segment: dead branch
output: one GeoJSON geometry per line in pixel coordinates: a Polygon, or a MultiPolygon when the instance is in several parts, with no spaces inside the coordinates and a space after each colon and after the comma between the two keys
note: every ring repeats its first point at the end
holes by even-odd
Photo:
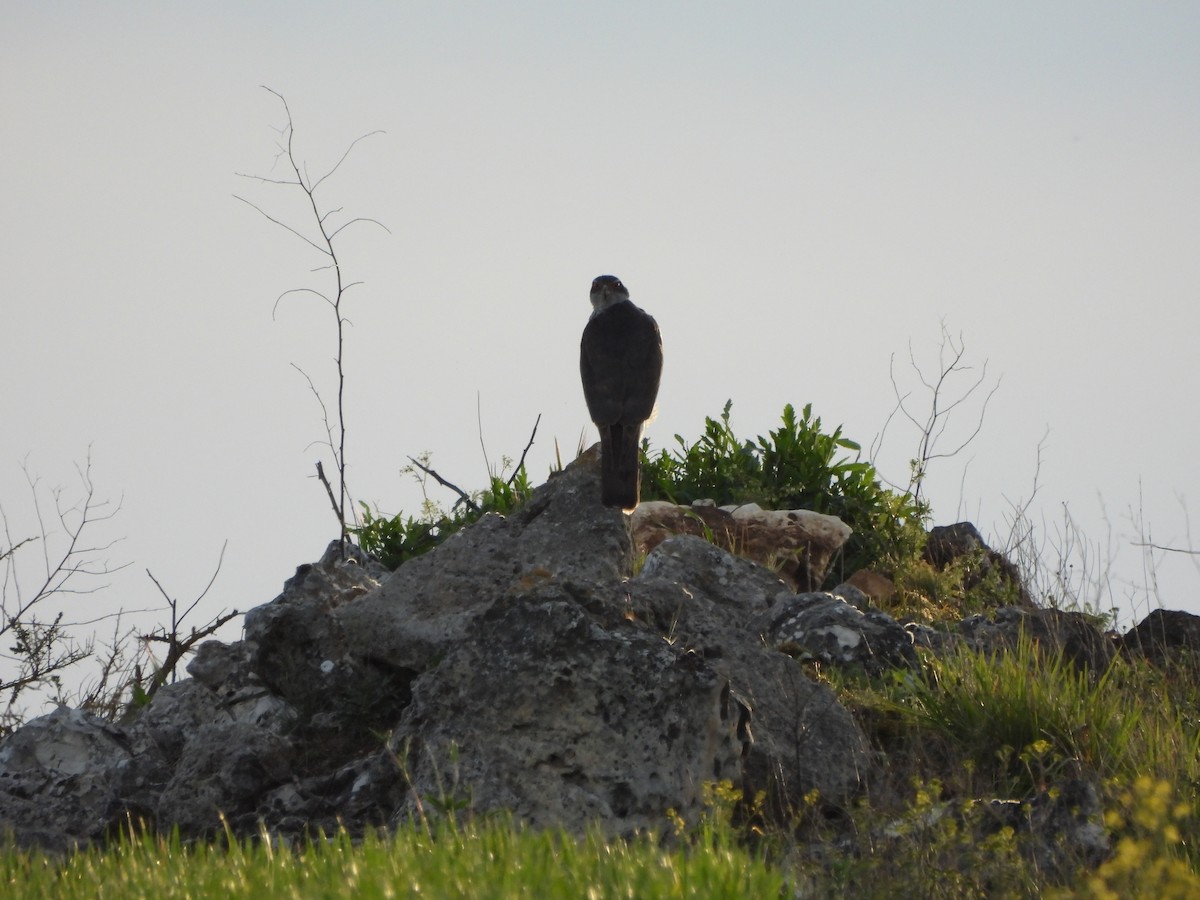
{"type": "Polygon", "coordinates": [[[442,486],[456,493],[460,498],[459,502],[466,504],[469,508],[477,512],[482,513],[481,509],[475,501],[464,491],[456,485],[443,478],[438,472],[409,456],[408,458],[412,464],[426,474],[433,478],[442,486]]]}
{"type": "Polygon", "coordinates": [[[235,194],[235,198],[249,205],[267,219],[299,238],[328,260],[319,270],[332,270],[335,289],[329,294],[308,287],[291,289],[279,295],[272,311],[273,318],[281,300],[292,294],[311,293],[325,302],[333,310],[336,327],[336,353],[334,358],[337,378],[336,439],[327,408],[311,380],[304,374],[320,404],[339,483],[336,494],[325,475],[321,463],[317,463],[318,475],[330,495],[338,521],[343,553],[347,542],[348,528],[346,520],[347,505],[354,509],[346,482],[346,445],[347,427],[345,411],[344,330],[351,321],[343,314],[342,301],[347,291],[361,282],[346,282],[343,277],[342,266],[334,241],[350,225],[361,223],[375,224],[390,234],[390,230],[378,220],[368,217],[354,217],[331,229],[330,217],[341,212],[341,206],[323,212],[315,192],[337,171],[360,141],[384,132],[377,130],[360,136],[351,142],[337,162],[322,176],[314,180],[308,175],[307,164],[298,161],[294,146],[294,121],[285,96],[264,84],[264,89],[279,99],[284,109],[286,124],[280,131],[281,141],[276,162],[285,158],[295,178],[274,178],[236,173],[240,176],[266,184],[301,188],[308,201],[319,237],[314,239],[266,212],[255,203],[235,194]]]}
{"type": "Polygon", "coordinates": [[[869,454],[874,458],[882,445],[884,434],[896,415],[900,414],[917,429],[919,435],[916,454],[910,462],[911,470],[908,491],[919,502],[930,461],[956,456],[975,440],[981,430],[989,403],[999,388],[1002,379],[998,378],[983,398],[975,424],[965,438],[957,442],[952,450],[939,450],[954,412],[976,394],[988,379],[988,361],[984,360],[979,376],[956,396],[950,395],[951,381],[975,368],[964,363],[965,343],[960,333],[957,339],[949,333],[943,321],[941,328],[942,340],[939,350],[936,376],[928,376],[916,359],[911,340],[909,344],[910,366],[928,397],[928,410],[918,417],[907,404],[913,392],[902,393],[894,368],[894,353],[889,362],[889,376],[897,403],[888,416],[880,433],[872,443],[869,454]]]}
{"type": "Polygon", "coordinates": [[[511,486],[524,465],[526,455],[533,445],[537,429],[540,422],[541,414],[539,413],[536,419],[528,442],[521,454],[520,458],[509,479],[506,485],[511,486]]]}
{"type": "Polygon", "coordinates": [[[161,628],[157,631],[141,635],[142,642],[159,642],[167,645],[167,651],[162,663],[156,666],[148,686],[144,687],[144,700],[150,699],[162,685],[175,680],[175,671],[182,659],[202,640],[210,636],[240,614],[236,609],[229,613],[218,614],[201,627],[193,627],[186,636],[180,634],[184,621],[211,589],[222,567],[224,553],[227,547],[227,541],[223,545],[213,574],[202,591],[183,611],[179,613],[179,602],[169,595],[155,576],[147,568],[146,573],[165,599],[171,612],[170,628],[161,628]]]}
{"type": "Polygon", "coordinates": [[[0,731],[16,726],[22,719],[16,703],[25,691],[48,686],[61,688],[61,673],[93,655],[93,640],[76,641],[69,631],[76,623],[65,621],[62,609],[45,619],[40,613],[58,595],[88,594],[102,589],[105,585],[88,584],[87,579],[101,579],[123,568],[99,558],[118,542],[94,543],[89,540],[95,525],[113,517],[121,506],[97,498],[91,476],[90,447],[85,465],[75,467],[81,483],[81,500],[68,505],[63,488],[50,489],[54,512],[53,519],[43,505],[41,481],[31,474],[26,463],[21,464],[30,490],[39,534],[19,541],[12,540],[7,518],[0,509],[8,548],[0,555],[5,574],[0,589],[0,631],[9,653],[0,656],[6,667],[0,674],[0,694],[7,695],[0,717],[0,731]],[[40,573],[30,594],[24,592],[19,572],[18,550],[40,543],[40,573]]]}

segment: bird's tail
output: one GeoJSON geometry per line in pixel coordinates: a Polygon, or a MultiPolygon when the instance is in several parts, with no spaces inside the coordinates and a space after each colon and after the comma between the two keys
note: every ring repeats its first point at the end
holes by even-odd
{"type": "Polygon", "coordinates": [[[639,459],[640,427],[633,427],[617,424],[601,430],[602,445],[601,452],[601,499],[603,505],[630,511],[637,507],[639,501],[640,473],[639,459]]]}

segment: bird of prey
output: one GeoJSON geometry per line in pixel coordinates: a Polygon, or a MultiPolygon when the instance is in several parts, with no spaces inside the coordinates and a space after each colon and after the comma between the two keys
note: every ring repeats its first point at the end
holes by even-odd
{"type": "Polygon", "coordinates": [[[593,281],[590,294],[593,311],[582,335],[580,365],[583,388],[590,416],[598,428],[601,442],[601,500],[604,505],[630,511],[638,505],[640,484],[639,451],[643,425],[653,414],[661,376],[662,350],[659,329],[653,318],[630,301],[628,291],[618,277],[602,274],[593,281]]]}

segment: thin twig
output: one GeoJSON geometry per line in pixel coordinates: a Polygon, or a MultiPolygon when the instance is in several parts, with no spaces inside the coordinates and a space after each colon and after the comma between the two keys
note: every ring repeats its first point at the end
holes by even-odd
{"type": "Polygon", "coordinates": [[[442,486],[455,492],[460,498],[460,502],[464,503],[477,512],[483,513],[478,505],[467,493],[457,486],[446,480],[431,468],[424,465],[409,455],[410,462],[424,473],[432,477],[442,486]]]}
{"type": "Polygon", "coordinates": [[[538,426],[540,422],[541,414],[539,413],[535,421],[530,438],[521,455],[518,463],[506,484],[510,487],[523,467],[526,456],[533,444],[538,426]]]}
{"type": "Polygon", "coordinates": [[[276,163],[285,158],[296,179],[267,178],[260,176],[245,176],[263,183],[299,187],[305,194],[320,235],[319,240],[312,239],[267,213],[251,201],[238,197],[270,221],[303,240],[323,255],[329,262],[313,271],[331,270],[334,277],[334,290],[327,294],[312,288],[296,288],[279,295],[272,310],[273,319],[282,299],[292,293],[311,293],[325,302],[333,311],[336,324],[336,353],[334,358],[337,380],[336,423],[336,441],[328,410],[311,379],[300,369],[321,406],[328,442],[337,471],[339,484],[336,493],[325,474],[322,463],[317,463],[318,476],[325,487],[338,521],[343,559],[348,539],[347,506],[354,510],[347,483],[344,347],[345,326],[353,323],[343,314],[342,301],[347,291],[361,282],[345,283],[334,240],[350,225],[362,222],[378,225],[390,234],[390,230],[378,220],[368,217],[355,217],[332,229],[331,218],[342,211],[341,206],[323,211],[315,195],[323,182],[337,172],[356,146],[365,139],[384,132],[377,130],[360,136],[350,143],[339,159],[326,173],[315,180],[310,176],[306,162],[298,161],[294,148],[294,122],[288,103],[282,93],[263,84],[262,88],[278,98],[285,111],[286,125],[277,131],[281,138],[276,163]]]}
{"type": "Polygon", "coordinates": [[[1187,555],[1195,555],[1200,556],[1200,551],[1196,550],[1172,547],[1158,544],[1151,542],[1133,542],[1132,546],[1152,549],[1160,551],[1176,553],[1187,555]]]}
{"type": "Polygon", "coordinates": [[[319,459],[316,463],[317,476],[325,488],[334,512],[340,515],[340,511],[338,505],[334,492],[324,472],[322,463],[319,459]]]}

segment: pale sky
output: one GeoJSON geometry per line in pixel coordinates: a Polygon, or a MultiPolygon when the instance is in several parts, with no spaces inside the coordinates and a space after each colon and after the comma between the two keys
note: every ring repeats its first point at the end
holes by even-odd
{"type": "MultiPolygon", "coordinates": [[[[1009,539],[1011,510],[1039,487],[1030,509],[1052,559],[1065,509],[1092,544],[1074,571],[1110,567],[1111,591],[1086,590],[1083,599],[1119,607],[1127,625],[1157,605],[1200,612],[1200,572],[1192,556],[1157,553],[1148,569],[1131,511],[1160,545],[1189,547],[1188,504],[1200,504],[1195,472],[1200,223],[1200,6],[1192,3],[369,3],[45,4],[8,2],[0,31],[0,174],[6,213],[0,221],[0,497],[16,539],[35,529],[20,464],[74,496],[74,466],[90,449],[97,492],[123,504],[96,537],[123,538],[108,559],[131,565],[69,614],[81,617],[160,603],[146,568],[182,600],[202,590],[227,539],[224,567],[197,618],[270,601],[299,564],[316,559],[337,528],[313,471],[323,433],[318,405],[291,363],[306,369],[331,404],[335,391],[331,313],[310,298],[275,299],[288,288],[327,288],[317,255],[233,197],[238,192],[299,229],[311,230],[299,192],[247,182],[235,172],[271,175],[283,110],[262,84],[284,93],[295,117],[297,153],[313,173],[329,169],[356,137],[378,129],[323,186],[320,201],[389,227],[352,226],[339,240],[349,278],[366,282],[347,296],[348,457],[353,495],[387,511],[418,511],[420,490],[398,473],[409,455],[432,451],[435,469],[466,488],[486,483],[480,428],[491,461],[518,456],[541,413],[529,470],[540,483],[556,455],[595,440],[578,383],[578,346],[593,276],[613,272],[660,324],[667,356],[653,445],[694,438],[730,398],[736,431],[749,438],[775,427],[784,404],[805,405],[867,447],[892,411],[891,355],[905,390],[919,387],[907,365],[908,345],[932,373],[943,325],[966,342],[966,361],[1002,379],[974,444],[930,473],[935,525],[970,517],[998,547],[1009,539]]],[[[893,420],[877,460],[884,476],[903,482],[918,433],[893,420]]],[[[977,403],[952,420],[945,446],[974,428],[977,403]]]]}

